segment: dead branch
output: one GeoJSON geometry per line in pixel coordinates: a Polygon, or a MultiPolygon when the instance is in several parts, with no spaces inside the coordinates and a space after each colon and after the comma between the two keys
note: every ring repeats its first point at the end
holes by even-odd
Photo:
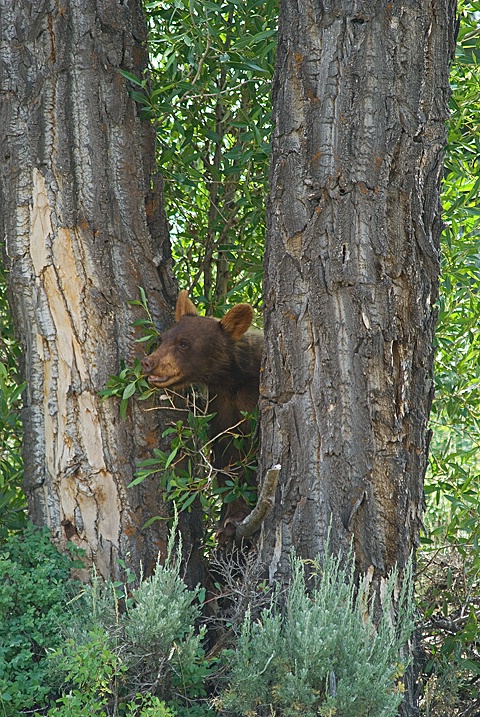
{"type": "Polygon", "coordinates": [[[235,540],[239,541],[243,538],[249,538],[256,532],[274,505],[276,488],[278,481],[278,476],[281,469],[281,465],[277,464],[267,471],[256,506],[248,516],[236,527],[235,540]]]}

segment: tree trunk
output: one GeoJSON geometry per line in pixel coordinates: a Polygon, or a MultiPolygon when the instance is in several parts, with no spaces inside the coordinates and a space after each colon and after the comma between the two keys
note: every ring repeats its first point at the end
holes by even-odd
{"type": "Polygon", "coordinates": [[[102,403],[98,394],[111,374],[119,373],[122,358],[128,363],[144,353],[131,322],[140,315],[128,302],[138,297],[138,285],[144,286],[150,298],[153,316],[160,328],[167,326],[175,296],[160,180],[151,181],[155,166],[154,130],[140,119],[119,68],[141,75],[146,63],[146,31],[140,0],[121,4],[103,0],[68,0],[64,3],[0,0],[1,66],[2,100],[0,110],[2,173],[0,192],[2,233],[6,238],[5,255],[9,272],[9,291],[16,330],[24,351],[23,372],[28,382],[23,409],[25,486],[31,516],[35,523],[48,525],[60,547],[69,539],[87,550],[87,562],[92,561],[103,576],[117,577],[120,558],[137,571],[141,562],[148,572],[165,543],[165,521],[142,528],[149,517],[166,514],[156,479],[127,490],[138,462],[157,441],[158,414],[144,412],[144,404],[132,405],[126,423],[120,419],[118,401],[110,398],[102,403]]]}
{"type": "Polygon", "coordinates": [[[274,89],[274,131],[264,285],[266,353],[261,390],[261,476],[276,462],[282,465],[275,508],[262,529],[261,552],[272,576],[283,578],[289,571],[288,556],[292,545],[302,557],[312,558],[324,552],[327,533],[331,525],[330,549],[345,554],[352,539],[359,572],[373,571],[374,586],[396,564],[403,567],[418,542],[423,503],[423,484],[428,448],[427,424],[433,392],[432,361],[439,269],[440,205],[439,196],[449,92],[448,69],[454,46],[455,0],[420,2],[325,2],[281,0],[278,53],[274,89]]]}

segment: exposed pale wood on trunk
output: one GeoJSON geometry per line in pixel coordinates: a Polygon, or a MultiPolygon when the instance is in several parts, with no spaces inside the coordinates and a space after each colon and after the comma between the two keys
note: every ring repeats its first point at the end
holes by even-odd
{"type": "Polygon", "coordinates": [[[120,419],[117,400],[100,401],[98,394],[111,374],[119,372],[121,358],[130,361],[144,350],[135,343],[136,331],[130,323],[141,314],[127,302],[138,297],[138,285],[145,287],[159,328],[168,324],[175,295],[160,180],[152,181],[155,164],[154,134],[150,125],[141,122],[119,68],[140,74],[145,66],[145,27],[140,0],[126,4],[81,0],[35,3],[0,0],[1,70],[0,146],[2,155],[1,210],[14,322],[24,350],[23,372],[29,384],[24,397],[25,488],[33,521],[48,525],[60,546],[69,539],[87,550],[87,555],[103,576],[119,574],[118,557],[137,570],[141,561],[147,571],[164,545],[166,528],[163,520],[144,530],[142,526],[151,515],[165,514],[156,479],[127,490],[138,462],[158,440],[156,412],[145,413],[141,404],[134,405],[126,423],[120,419]]]}

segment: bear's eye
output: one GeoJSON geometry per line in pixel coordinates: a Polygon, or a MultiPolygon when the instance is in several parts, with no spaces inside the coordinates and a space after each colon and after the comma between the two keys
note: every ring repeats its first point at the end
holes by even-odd
{"type": "Polygon", "coordinates": [[[178,343],[178,348],[180,348],[182,350],[186,350],[189,348],[189,344],[187,340],[183,339],[181,339],[178,343]]]}

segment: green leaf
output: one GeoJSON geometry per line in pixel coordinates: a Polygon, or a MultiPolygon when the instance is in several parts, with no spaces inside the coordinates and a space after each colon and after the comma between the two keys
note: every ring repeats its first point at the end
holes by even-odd
{"type": "Polygon", "coordinates": [[[174,448],[169,455],[165,464],[165,469],[169,468],[169,467],[177,455],[178,453],[178,448],[174,448]]]}
{"type": "Polygon", "coordinates": [[[136,387],[136,383],[129,383],[125,388],[122,395],[122,399],[125,400],[129,398],[135,393],[136,387]]]}
{"type": "Polygon", "coordinates": [[[124,77],[130,81],[138,86],[144,87],[145,83],[145,81],[140,79],[131,73],[125,70],[119,69],[119,73],[124,77]]]}
{"type": "Polygon", "coordinates": [[[120,414],[122,419],[126,421],[126,417],[128,405],[128,400],[124,399],[122,399],[120,403],[120,414]]]}
{"type": "Polygon", "coordinates": [[[197,497],[197,492],[193,492],[183,498],[181,506],[181,510],[184,511],[188,509],[197,497]]]}

